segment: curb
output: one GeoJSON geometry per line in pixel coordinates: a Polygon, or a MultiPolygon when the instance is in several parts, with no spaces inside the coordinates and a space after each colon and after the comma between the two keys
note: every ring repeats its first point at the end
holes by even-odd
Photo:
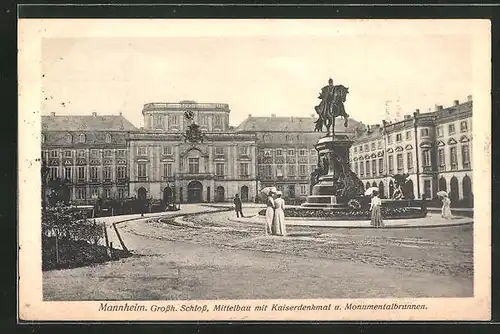
{"type": "MultiPolygon", "coordinates": [[[[421,225],[401,225],[387,226],[383,228],[377,228],[380,229],[404,229],[427,228],[432,228],[451,227],[462,226],[473,225],[473,221],[466,221],[466,222],[446,224],[421,225]]],[[[287,222],[286,225],[298,227],[304,226],[303,227],[325,228],[336,229],[378,229],[371,226],[341,226],[337,225],[329,226],[321,225],[321,226],[306,224],[301,224],[299,225],[287,222]]],[[[240,221],[233,218],[226,218],[230,221],[239,223],[243,223],[243,221],[240,221]]],[[[257,224],[261,222],[252,221],[252,223],[257,224]]]]}

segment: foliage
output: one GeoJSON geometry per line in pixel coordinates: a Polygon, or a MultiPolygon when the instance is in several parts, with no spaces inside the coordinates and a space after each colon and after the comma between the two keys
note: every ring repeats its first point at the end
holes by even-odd
{"type": "MultiPolygon", "coordinates": [[[[286,217],[317,218],[329,218],[333,220],[366,220],[371,218],[371,211],[367,209],[357,209],[349,208],[334,210],[327,210],[307,208],[285,208],[284,212],[286,217]]],[[[381,210],[383,218],[392,219],[399,219],[418,218],[425,217],[426,212],[416,208],[403,207],[399,208],[387,207],[382,207],[381,210]]],[[[259,215],[265,215],[265,209],[259,212],[259,215]]]]}
{"type": "Polygon", "coordinates": [[[77,210],[73,207],[66,206],[59,201],[56,205],[50,206],[46,209],[42,218],[42,232],[45,237],[56,236],[63,239],[68,239],[76,241],[84,241],[91,244],[97,244],[104,236],[103,226],[87,218],[85,213],[77,210]]]}

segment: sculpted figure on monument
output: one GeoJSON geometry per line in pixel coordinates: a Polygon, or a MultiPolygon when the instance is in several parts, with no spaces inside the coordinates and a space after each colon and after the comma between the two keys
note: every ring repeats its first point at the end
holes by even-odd
{"type": "Polygon", "coordinates": [[[344,118],[344,126],[348,127],[348,115],[345,111],[344,104],[347,94],[349,93],[348,88],[342,85],[334,85],[332,79],[329,78],[328,85],[323,87],[318,98],[322,100],[319,105],[315,106],[315,110],[319,117],[317,121],[315,121],[315,131],[322,131],[324,125],[327,131],[327,136],[334,136],[335,120],[336,117],[341,116],[344,118]]]}

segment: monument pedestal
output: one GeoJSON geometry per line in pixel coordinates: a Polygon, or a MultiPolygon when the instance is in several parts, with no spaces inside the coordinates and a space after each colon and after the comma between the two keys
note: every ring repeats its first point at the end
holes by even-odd
{"type": "Polygon", "coordinates": [[[321,138],[315,146],[318,153],[319,164],[324,174],[318,178],[318,183],[313,186],[311,191],[311,195],[307,197],[307,202],[302,204],[303,207],[332,208],[330,209],[340,208],[347,208],[347,204],[346,195],[363,195],[363,187],[361,182],[354,173],[350,170],[348,162],[349,160],[349,149],[353,143],[346,135],[336,135],[321,138]],[[354,184],[354,190],[351,185],[354,184]]]}

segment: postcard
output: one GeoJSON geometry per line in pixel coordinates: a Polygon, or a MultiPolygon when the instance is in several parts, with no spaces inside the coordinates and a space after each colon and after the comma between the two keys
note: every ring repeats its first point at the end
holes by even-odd
{"type": "Polygon", "coordinates": [[[490,212],[491,172],[490,22],[486,20],[433,20],[129,19],[19,19],[19,45],[19,320],[102,321],[148,321],[413,320],[489,320],[491,297],[490,212]]]}

